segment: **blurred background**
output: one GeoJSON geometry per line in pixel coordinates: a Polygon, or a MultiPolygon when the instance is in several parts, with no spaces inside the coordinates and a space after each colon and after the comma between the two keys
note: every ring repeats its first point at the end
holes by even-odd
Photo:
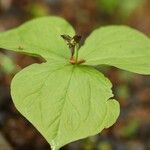
{"type": "MultiPolygon", "coordinates": [[[[100,26],[115,24],[123,24],[128,25],[141,31],[150,37],[150,0],[0,0],[0,32],[13,28],[32,18],[51,15],[55,15],[63,17],[71,23],[79,34],[83,36],[83,40],[89,35],[91,31],[100,26]]],[[[66,150],[150,150],[150,76],[145,76],[134,74],[111,67],[99,67],[98,69],[103,72],[110,79],[114,86],[113,90],[116,99],[120,102],[121,108],[121,114],[116,124],[110,128],[102,131],[99,135],[78,141],[70,144],[61,149],[66,150]]],[[[16,73],[23,68],[35,62],[41,62],[41,60],[37,58],[33,58],[22,54],[22,55],[0,49],[0,54],[0,150],[50,150],[49,146],[47,142],[29,122],[17,111],[12,102],[10,94],[10,84],[11,80],[16,73]]]]}

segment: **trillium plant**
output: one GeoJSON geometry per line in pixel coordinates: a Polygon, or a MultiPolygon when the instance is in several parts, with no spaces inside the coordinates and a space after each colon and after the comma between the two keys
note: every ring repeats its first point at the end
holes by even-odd
{"type": "Polygon", "coordinates": [[[115,123],[119,115],[120,110],[119,103],[113,98],[111,82],[101,73],[94,68],[99,65],[108,65],[132,72],[146,75],[150,74],[150,39],[143,34],[136,30],[126,26],[108,26],[99,28],[92,32],[90,36],[86,40],[84,45],[79,47],[81,36],[76,34],[71,25],[63,19],[58,17],[43,17],[28,22],[15,29],[6,32],[0,33],[0,48],[6,49],[35,56],[44,58],[46,62],[39,64],[32,64],[16,74],[11,83],[11,93],[14,104],[21,114],[29,120],[47,140],[53,150],[58,150],[63,146],[73,141],[95,135],[101,132],[104,128],[108,128],[115,123]]]}

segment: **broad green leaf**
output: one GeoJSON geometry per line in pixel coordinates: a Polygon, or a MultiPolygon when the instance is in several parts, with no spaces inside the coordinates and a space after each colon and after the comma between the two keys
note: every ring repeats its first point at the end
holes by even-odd
{"type": "Polygon", "coordinates": [[[80,57],[81,58],[86,60],[86,65],[100,65],[104,64],[105,65],[109,65],[113,66],[129,71],[142,74],[150,74],[150,39],[143,34],[135,30],[125,26],[110,26],[106,27],[103,27],[94,31],[88,38],[85,43],[83,47],[81,47],[79,55],[80,57]]]}
{"type": "Polygon", "coordinates": [[[17,28],[0,34],[0,48],[11,50],[18,52],[40,55],[41,56],[47,60],[55,60],[59,61],[67,59],[69,59],[70,53],[66,44],[62,39],[60,35],[63,34],[68,34],[72,36],[75,34],[73,29],[64,19],[57,17],[42,17],[44,18],[35,19],[26,23],[21,26],[17,28]]]}
{"type": "Polygon", "coordinates": [[[100,72],[88,66],[80,65],[63,64],[58,62],[51,63],[34,64],[24,69],[14,77],[11,87],[11,92],[13,100],[18,110],[37,128],[50,144],[53,150],[56,150],[68,143],[80,139],[99,133],[103,129],[108,127],[114,124],[119,114],[119,103],[115,100],[107,100],[113,96],[111,88],[112,86],[109,80],[103,76],[100,72]]]}

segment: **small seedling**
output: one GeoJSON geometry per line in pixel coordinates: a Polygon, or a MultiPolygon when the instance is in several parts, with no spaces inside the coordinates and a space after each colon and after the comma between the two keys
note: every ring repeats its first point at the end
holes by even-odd
{"type": "Polygon", "coordinates": [[[45,17],[30,21],[17,28],[0,34],[0,48],[8,49],[13,51],[26,53],[43,57],[47,61],[40,64],[33,64],[20,71],[13,79],[11,85],[11,94],[15,105],[22,115],[26,117],[40,132],[44,136],[51,146],[53,150],[56,150],[70,142],[100,133],[105,128],[112,126],[117,120],[120,111],[118,102],[113,99],[112,89],[112,84],[103,74],[96,70],[94,66],[101,65],[109,65],[132,72],[146,75],[150,74],[150,39],[138,31],[126,26],[109,26],[96,29],[87,39],[84,45],[79,48],[79,43],[81,39],[81,36],[75,34],[75,32],[71,25],[61,18],[57,17],[45,17]]]}

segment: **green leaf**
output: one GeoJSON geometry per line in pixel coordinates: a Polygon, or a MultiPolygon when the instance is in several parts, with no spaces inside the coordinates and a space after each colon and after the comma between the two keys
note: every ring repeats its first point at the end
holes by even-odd
{"type": "Polygon", "coordinates": [[[150,74],[150,39],[140,32],[125,26],[110,26],[106,27],[103,27],[94,31],[88,38],[86,41],[84,46],[80,49],[79,53],[79,57],[86,60],[86,65],[109,65],[114,66],[118,68],[137,73],[144,74],[150,74]]]}
{"type": "Polygon", "coordinates": [[[56,62],[52,63],[34,64],[24,69],[14,77],[11,87],[11,94],[14,102],[18,110],[37,128],[50,144],[53,150],[56,150],[68,143],[80,139],[99,133],[101,130],[110,126],[115,122],[118,117],[119,113],[119,105],[117,101],[108,99],[113,96],[111,88],[112,86],[109,80],[103,76],[100,72],[88,66],[80,65],[74,65],[56,62]]]}
{"type": "Polygon", "coordinates": [[[24,53],[40,55],[41,56],[47,60],[55,60],[59,61],[63,60],[64,61],[69,59],[70,53],[66,44],[62,39],[60,35],[63,34],[68,34],[72,36],[75,34],[74,30],[64,19],[57,17],[42,17],[44,18],[35,19],[26,23],[19,27],[15,29],[0,34],[0,48],[2,48],[15,51],[24,53]]]}

